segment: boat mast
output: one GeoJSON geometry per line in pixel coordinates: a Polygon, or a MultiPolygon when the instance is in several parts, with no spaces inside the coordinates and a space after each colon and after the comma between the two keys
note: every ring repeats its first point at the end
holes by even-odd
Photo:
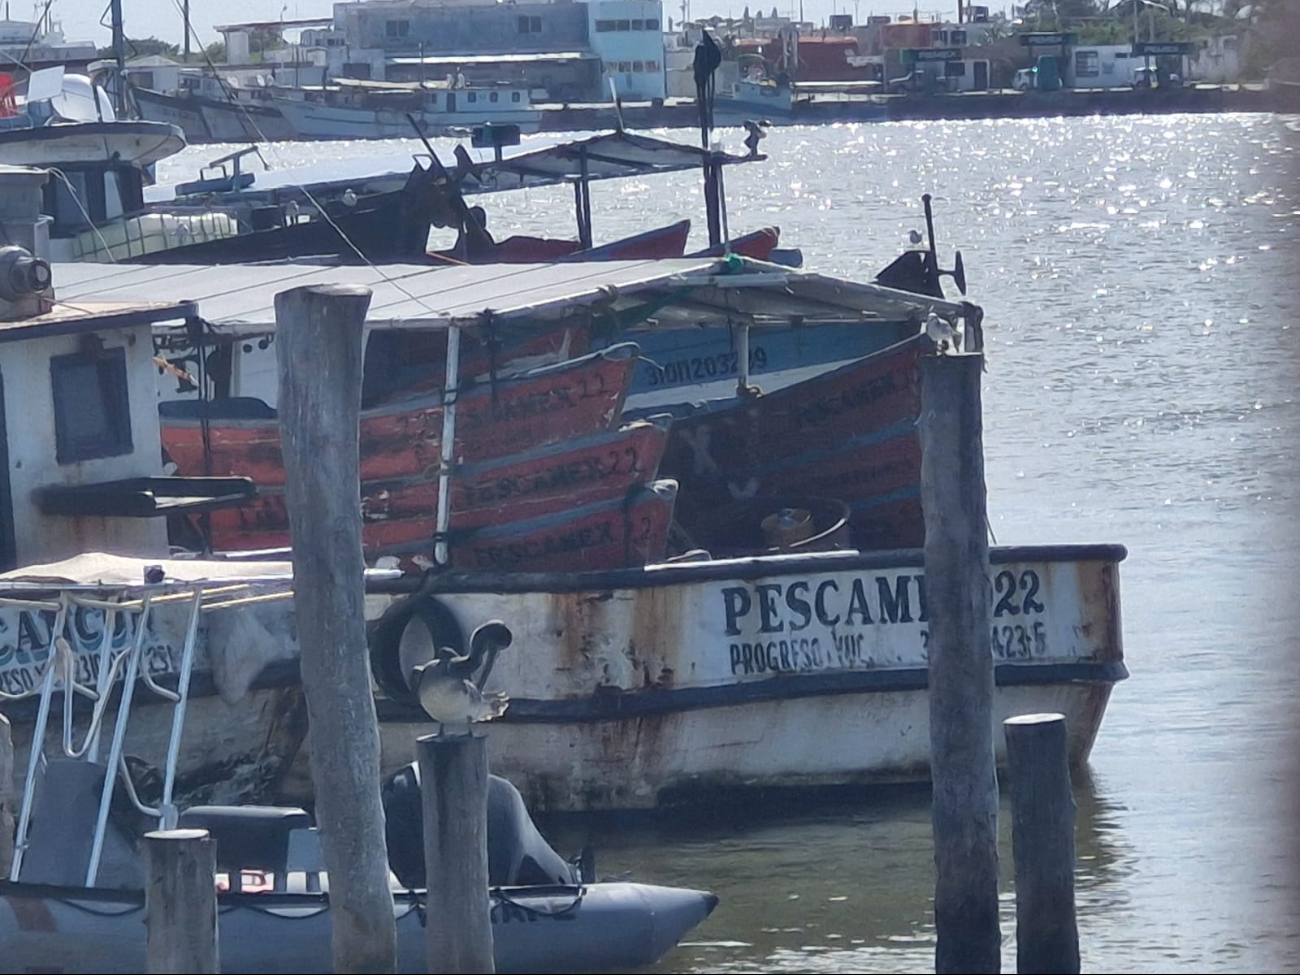
{"type": "Polygon", "coordinates": [[[184,62],[188,63],[191,56],[190,17],[190,0],[183,0],[183,29],[184,33],[183,44],[183,58],[184,62]]]}
{"type": "Polygon", "coordinates": [[[112,42],[113,54],[116,67],[114,90],[114,107],[118,118],[124,118],[126,114],[126,101],[124,63],[124,40],[122,6],[122,0],[110,0],[112,42]]]}

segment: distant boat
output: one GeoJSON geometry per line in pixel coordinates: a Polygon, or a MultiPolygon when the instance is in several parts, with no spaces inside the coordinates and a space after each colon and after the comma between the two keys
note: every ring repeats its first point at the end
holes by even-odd
{"type": "Polygon", "coordinates": [[[231,143],[289,140],[295,137],[294,130],[271,100],[269,90],[246,87],[195,69],[181,71],[178,90],[165,92],[134,85],[129,90],[142,118],[177,125],[184,131],[187,141],[193,145],[208,142],[231,143]]]}
{"type": "Polygon", "coordinates": [[[538,132],[543,112],[532,105],[530,90],[522,87],[455,88],[446,85],[360,81],[351,79],[336,79],[324,86],[280,91],[272,101],[298,139],[374,139],[407,138],[413,134],[409,115],[415,118],[416,131],[430,137],[453,134],[451,130],[486,124],[517,125],[522,133],[538,132]]]}

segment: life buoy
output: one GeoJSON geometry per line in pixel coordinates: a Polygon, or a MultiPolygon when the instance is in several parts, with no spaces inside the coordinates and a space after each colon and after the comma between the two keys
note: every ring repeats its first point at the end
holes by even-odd
{"type": "Polygon", "coordinates": [[[400,600],[389,607],[372,628],[368,641],[372,675],[379,686],[393,701],[406,704],[419,704],[409,684],[410,668],[423,660],[403,660],[402,637],[410,625],[421,625],[427,629],[433,649],[447,648],[458,654],[464,653],[465,639],[459,623],[446,605],[433,597],[421,593],[400,600]]]}

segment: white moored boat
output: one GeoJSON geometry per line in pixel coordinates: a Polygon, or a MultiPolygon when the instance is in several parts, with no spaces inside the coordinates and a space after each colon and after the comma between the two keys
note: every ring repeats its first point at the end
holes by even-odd
{"type": "Polygon", "coordinates": [[[289,98],[283,92],[270,103],[278,110],[297,138],[341,139],[375,139],[408,138],[416,134],[435,136],[451,134],[450,130],[490,124],[517,126],[522,134],[539,130],[542,111],[533,106],[528,88],[455,88],[444,85],[385,83],[338,79],[325,88],[295,90],[289,98]],[[415,119],[418,133],[412,129],[411,117],[415,119]]]}

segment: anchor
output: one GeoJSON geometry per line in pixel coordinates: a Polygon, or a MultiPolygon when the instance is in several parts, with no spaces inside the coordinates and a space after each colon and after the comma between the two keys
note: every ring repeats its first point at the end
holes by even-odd
{"type": "MultiPolygon", "coordinates": [[[[907,250],[876,276],[876,282],[883,286],[942,299],[944,295],[941,283],[943,277],[951,277],[962,295],[966,295],[966,280],[961,252],[957,250],[953,269],[943,269],[939,266],[935,241],[931,195],[926,193],[922,196],[928,236],[928,251],[907,250]]],[[[913,230],[912,235],[913,244],[919,242],[921,236],[913,230]]]]}
{"type": "Polygon", "coordinates": [[[945,276],[951,277],[962,295],[966,295],[967,291],[963,260],[960,250],[955,252],[954,268],[947,270],[939,268],[935,240],[931,196],[928,192],[922,196],[926,222],[929,248],[928,261],[928,269],[937,288],[941,278],[945,276]]]}

